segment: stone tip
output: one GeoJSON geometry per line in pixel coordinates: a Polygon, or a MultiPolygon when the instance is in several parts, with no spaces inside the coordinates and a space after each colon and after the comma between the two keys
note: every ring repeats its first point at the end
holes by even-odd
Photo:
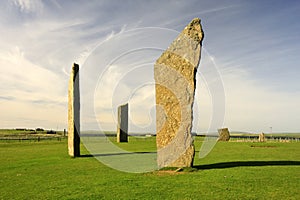
{"type": "Polygon", "coordinates": [[[201,23],[201,19],[199,18],[194,18],[190,23],[196,24],[200,24],[201,23]]]}
{"type": "Polygon", "coordinates": [[[118,107],[128,107],[128,103],[123,103],[125,104],[122,104],[118,107]]]}
{"type": "Polygon", "coordinates": [[[72,69],[75,71],[79,71],[79,64],[73,63],[72,69]]]}
{"type": "Polygon", "coordinates": [[[183,33],[191,38],[196,41],[202,43],[204,37],[204,33],[201,24],[201,19],[199,18],[194,18],[185,28],[183,32],[183,33]]]}

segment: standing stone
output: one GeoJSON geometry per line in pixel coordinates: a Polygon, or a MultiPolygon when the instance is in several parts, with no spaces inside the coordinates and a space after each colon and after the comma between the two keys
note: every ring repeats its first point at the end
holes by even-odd
{"type": "Polygon", "coordinates": [[[221,128],[223,129],[218,129],[219,136],[218,141],[229,141],[230,137],[230,134],[228,128],[221,128]]]}
{"type": "Polygon", "coordinates": [[[68,92],[68,151],[70,156],[72,157],[76,157],[80,156],[80,101],[79,80],[79,65],[74,63],[72,67],[71,76],[70,76],[68,92]]]}
{"type": "Polygon", "coordinates": [[[118,107],[118,120],[117,137],[117,142],[128,142],[128,103],[123,105],[122,105],[118,107]]]}
{"type": "Polygon", "coordinates": [[[191,167],[193,164],[193,160],[195,152],[191,131],[192,127],[192,111],[194,99],[196,82],[196,73],[200,59],[202,42],[204,35],[199,18],[195,18],[190,22],[162,55],[157,60],[154,66],[154,72],[156,95],[156,129],[157,159],[158,167],[191,167]]]}
{"type": "Polygon", "coordinates": [[[265,142],[265,134],[263,132],[259,134],[259,140],[258,138],[259,142],[265,142]]]}

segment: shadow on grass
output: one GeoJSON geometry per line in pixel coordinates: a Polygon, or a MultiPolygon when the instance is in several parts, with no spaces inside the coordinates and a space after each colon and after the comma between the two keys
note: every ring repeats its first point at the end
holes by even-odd
{"type": "MultiPolygon", "coordinates": [[[[300,166],[300,161],[235,161],[233,162],[223,162],[210,164],[202,165],[196,165],[190,168],[186,168],[186,169],[182,171],[194,171],[201,170],[218,169],[222,169],[238,167],[249,167],[270,166],[300,166]]],[[[87,154],[81,155],[79,156],[85,158],[91,157],[112,156],[126,155],[133,154],[131,155],[150,154],[155,154],[158,152],[122,152],[124,153],[120,153],[100,154],[87,154]]],[[[173,168],[175,169],[170,169],[173,170],[178,170],[178,168],[173,168]]]]}
{"type": "Polygon", "coordinates": [[[156,154],[156,152],[130,152],[126,153],[128,152],[125,152],[121,153],[117,153],[101,154],[90,154],[80,155],[80,157],[94,157],[109,156],[113,156],[126,155],[133,154],[131,155],[137,154],[135,155],[142,154],[156,154]]]}
{"type": "Polygon", "coordinates": [[[224,162],[211,164],[201,165],[197,165],[192,167],[195,168],[199,170],[216,169],[220,169],[238,167],[246,167],[265,166],[297,166],[299,165],[300,167],[300,161],[237,161],[233,162],[224,162]]]}

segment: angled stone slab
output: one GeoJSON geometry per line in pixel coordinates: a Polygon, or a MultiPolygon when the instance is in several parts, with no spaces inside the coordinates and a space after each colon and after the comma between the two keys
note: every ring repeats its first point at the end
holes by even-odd
{"type": "Polygon", "coordinates": [[[118,107],[118,120],[117,137],[117,142],[128,142],[128,103],[123,105],[122,105],[118,107]]]}
{"type": "Polygon", "coordinates": [[[68,152],[71,157],[76,157],[80,156],[80,101],[79,80],[79,65],[74,63],[72,67],[69,83],[68,92],[68,152]]]}
{"type": "Polygon", "coordinates": [[[190,22],[162,55],[157,60],[154,66],[154,72],[156,95],[156,129],[157,159],[158,167],[189,167],[193,165],[194,151],[193,139],[191,134],[193,113],[193,107],[196,82],[196,73],[200,59],[202,42],[204,35],[199,18],[195,18],[190,22]]]}

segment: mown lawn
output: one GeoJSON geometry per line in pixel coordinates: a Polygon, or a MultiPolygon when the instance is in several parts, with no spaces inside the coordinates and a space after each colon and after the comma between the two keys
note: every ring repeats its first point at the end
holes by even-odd
{"type": "MultiPolygon", "coordinates": [[[[102,164],[93,157],[87,156],[73,159],[67,155],[67,140],[61,141],[23,142],[0,142],[0,199],[300,199],[300,143],[253,143],[231,142],[219,142],[207,157],[199,159],[196,151],[194,168],[185,169],[181,172],[126,173],[112,169],[102,164]]],[[[135,138],[131,137],[128,144],[121,144],[122,148],[133,151],[155,151],[155,138],[135,138]]],[[[198,152],[202,141],[196,137],[196,148],[198,152]]],[[[82,144],[81,152],[84,156],[89,154],[82,144]]]]}

